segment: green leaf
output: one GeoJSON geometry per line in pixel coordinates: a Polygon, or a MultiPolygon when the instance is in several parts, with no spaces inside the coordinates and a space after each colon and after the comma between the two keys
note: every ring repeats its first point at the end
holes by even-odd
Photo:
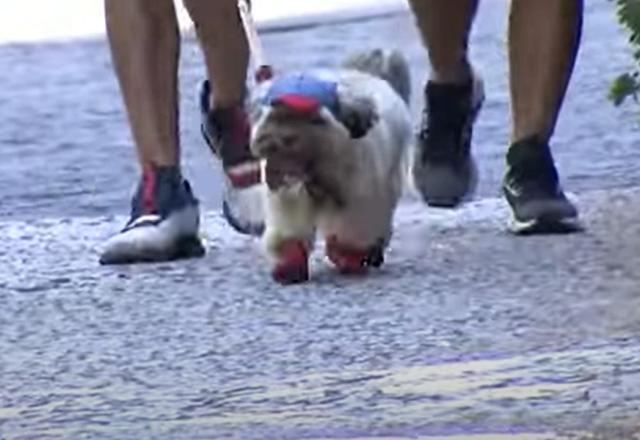
{"type": "MultiPolygon", "coordinates": [[[[616,14],[621,24],[629,33],[629,40],[632,51],[632,55],[636,63],[640,67],[640,0],[613,0],[616,5],[616,14]]],[[[613,101],[614,105],[619,106],[630,96],[637,100],[637,96],[640,91],[640,83],[638,80],[638,70],[634,72],[626,73],[619,76],[612,82],[608,95],[609,99],[613,101]]]]}
{"type": "Polygon", "coordinates": [[[612,84],[609,91],[608,98],[613,101],[614,105],[618,106],[622,104],[627,97],[631,96],[635,97],[640,90],[640,84],[632,74],[626,73],[617,77],[612,84]]]}

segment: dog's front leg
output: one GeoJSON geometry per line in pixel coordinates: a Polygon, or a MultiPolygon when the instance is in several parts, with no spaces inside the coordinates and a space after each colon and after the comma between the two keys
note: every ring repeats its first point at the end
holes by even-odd
{"type": "Polygon", "coordinates": [[[282,284],[294,284],[308,281],[309,277],[308,259],[315,239],[316,222],[314,205],[303,184],[268,191],[267,197],[266,212],[266,229],[263,238],[263,243],[266,251],[271,260],[273,279],[282,284]]]}

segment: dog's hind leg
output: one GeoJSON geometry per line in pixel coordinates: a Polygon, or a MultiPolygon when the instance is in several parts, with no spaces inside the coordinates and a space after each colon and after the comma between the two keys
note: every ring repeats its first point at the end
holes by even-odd
{"type": "Polygon", "coordinates": [[[309,277],[308,261],[315,239],[316,222],[314,204],[304,188],[301,184],[298,188],[286,188],[268,192],[266,208],[266,228],[263,238],[263,245],[272,263],[272,275],[274,280],[282,284],[294,284],[308,281],[309,277]]]}
{"type": "Polygon", "coordinates": [[[352,247],[340,241],[339,237],[335,236],[329,236],[326,241],[326,253],[328,258],[342,274],[365,274],[370,267],[380,267],[384,262],[384,249],[385,245],[382,238],[376,243],[366,248],[352,247]]]}
{"type": "Polygon", "coordinates": [[[367,218],[356,211],[343,215],[334,215],[327,218],[323,218],[322,227],[326,240],[326,255],[340,273],[347,274],[365,274],[371,267],[378,268],[384,263],[384,252],[391,238],[390,217],[387,222],[388,213],[369,210],[367,218]]]}

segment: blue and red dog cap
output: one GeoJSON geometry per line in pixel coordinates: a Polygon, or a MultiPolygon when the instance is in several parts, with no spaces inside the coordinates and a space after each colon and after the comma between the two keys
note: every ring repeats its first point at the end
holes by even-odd
{"type": "Polygon", "coordinates": [[[275,79],[270,86],[268,91],[263,101],[266,104],[272,106],[278,104],[283,105],[306,114],[317,110],[323,107],[327,108],[333,115],[337,117],[339,110],[339,104],[337,92],[337,84],[334,82],[322,80],[311,75],[305,74],[289,74],[275,79]]]}

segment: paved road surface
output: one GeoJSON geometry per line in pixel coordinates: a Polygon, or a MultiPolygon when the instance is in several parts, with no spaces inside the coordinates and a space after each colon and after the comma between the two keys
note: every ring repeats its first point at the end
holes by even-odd
{"type": "MultiPolygon", "coordinates": [[[[284,290],[271,283],[254,241],[233,235],[217,214],[219,185],[212,163],[197,136],[194,91],[202,70],[193,42],[186,45],[183,63],[183,110],[186,168],[210,213],[205,218],[208,256],[196,261],[118,268],[100,268],[96,261],[101,242],[122,225],[135,172],[128,134],[103,42],[0,47],[0,117],[0,238],[0,439],[93,438],[222,438],[273,439],[332,438],[519,439],[576,438],[629,439],[640,432],[640,179],[636,108],[613,109],[604,98],[608,79],[629,65],[623,34],[616,28],[608,1],[589,2],[583,52],[556,139],[558,156],[566,184],[583,210],[587,233],[570,236],[514,238],[503,231],[508,213],[497,195],[508,123],[502,2],[485,1],[474,37],[474,54],[488,82],[489,99],[478,125],[477,148],[483,178],[478,201],[454,212],[428,210],[410,199],[401,206],[387,266],[367,279],[338,278],[317,254],[313,267],[313,283],[284,290]]],[[[265,35],[265,44],[278,66],[331,65],[356,45],[389,45],[406,49],[418,80],[424,72],[424,58],[407,14],[354,24],[327,26],[265,35]]]]}

